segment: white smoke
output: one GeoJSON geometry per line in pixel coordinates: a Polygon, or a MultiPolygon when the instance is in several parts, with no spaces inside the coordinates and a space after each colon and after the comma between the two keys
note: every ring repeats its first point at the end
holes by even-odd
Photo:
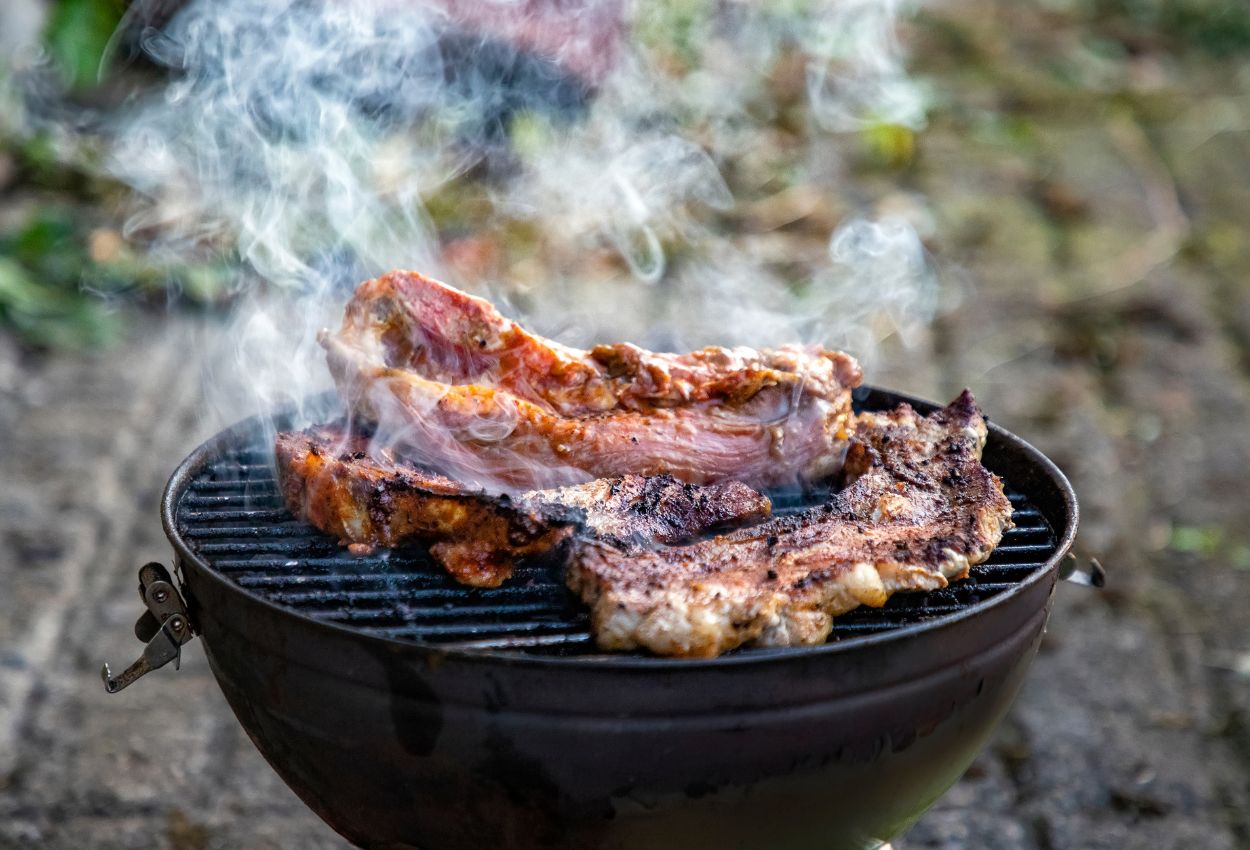
{"type": "Polygon", "coordinates": [[[575,344],[623,339],[668,347],[820,341],[868,356],[881,337],[923,324],[934,309],[936,285],[915,229],[901,217],[876,219],[861,190],[853,191],[839,154],[846,134],[880,122],[919,128],[924,122],[924,90],[907,77],[896,29],[901,0],[816,0],[804,4],[640,3],[594,0],[568,4],[487,0],[443,6],[402,0],[191,0],[165,27],[142,34],[143,51],[172,72],[168,86],[123,115],[108,168],[136,189],[141,202],[128,224],[128,234],[180,255],[223,252],[239,259],[239,305],[229,344],[252,398],[218,402],[225,417],[294,400],[327,385],[315,332],[333,324],[354,283],[392,268],[413,268],[499,300],[512,317],[575,344]],[[766,151],[776,151],[797,184],[809,173],[846,178],[847,192],[827,203],[840,220],[830,225],[827,253],[810,257],[776,256],[734,228],[740,206],[724,174],[748,170],[766,151]],[[782,56],[798,54],[806,65],[805,119],[781,137],[776,129],[778,104],[767,72],[782,56]],[[490,239],[497,259],[476,277],[445,261],[447,245],[468,235],[490,239]],[[436,207],[469,195],[477,200],[450,218],[436,207]]]}
{"type": "Polygon", "coordinates": [[[803,44],[813,58],[807,69],[808,93],[816,119],[823,127],[841,131],[858,129],[878,122],[917,128],[924,126],[927,99],[923,89],[907,75],[904,52],[896,34],[900,12],[906,4],[897,0],[839,0],[826,6],[802,35],[803,44]]]}

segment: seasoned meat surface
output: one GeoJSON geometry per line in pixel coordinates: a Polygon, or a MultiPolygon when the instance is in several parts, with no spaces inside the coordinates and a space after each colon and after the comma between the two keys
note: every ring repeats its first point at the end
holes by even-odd
{"type": "Polygon", "coordinates": [[[771,507],[768,498],[736,481],[697,487],[666,476],[645,477],[630,475],[551,490],[525,493],[515,499],[490,496],[411,463],[391,452],[370,449],[370,438],[337,424],[277,435],[276,452],[279,483],[289,510],[359,551],[417,541],[431,543],[430,553],[462,584],[495,587],[509,577],[516,558],[548,552],[579,529],[617,547],[681,542],[722,526],[766,519],[771,507]]]}
{"type": "Polygon", "coordinates": [[[317,528],[362,553],[377,547],[392,547],[408,541],[435,541],[429,551],[460,583],[486,587],[496,587],[511,575],[514,558],[547,552],[570,535],[578,518],[568,510],[552,513],[516,505],[506,498],[486,498],[449,478],[403,462],[388,453],[371,453],[368,437],[355,434],[340,425],[325,425],[303,431],[278,433],[275,446],[279,484],[288,509],[317,528]]]}
{"type": "Polygon", "coordinates": [[[851,390],[861,379],[859,367],[851,357],[815,346],[786,346],[770,351],[711,347],[687,354],[656,354],[628,344],[604,345],[583,352],[531,334],[498,313],[489,303],[412,272],[393,272],[362,284],[349,302],[341,329],[321,336],[338,390],[359,417],[377,424],[381,437],[457,479],[507,493],[581,483],[600,477],[670,474],[683,482],[703,484],[732,479],[757,487],[781,486],[828,476],[838,471],[847,445],[851,390]]]}
{"type": "Polygon", "coordinates": [[[619,478],[599,479],[583,484],[524,494],[518,501],[539,510],[550,510],[555,506],[579,509],[585,514],[584,528],[593,538],[627,549],[660,543],[677,544],[728,526],[741,526],[764,520],[771,514],[771,502],[766,496],[737,481],[729,481],[708,485],[694,485],[681,482],[669,475],[645,476],[627,475],[619,478]]]}
{"type": "Polygon", "coordinates": [[[642,647],[662,655],[713,656],[744,644],[775,646],[823,643],[835,617],[862,604],[881,607],[894,591],[938,589],[967,575],[969,566],[985,560],[1010,524],[1011,509],[999,480],[979,463],[986,434],[985,421],[967,390],[949,406],[925,418],[905,404],[892,412],[860,415],[845,465],[847,485],[822,505],[688,545],[625,553],[594,542],[576,543],[568,575],[569,586],[592,608],[592,624],[599,647],[612,650],[642,647]]]}

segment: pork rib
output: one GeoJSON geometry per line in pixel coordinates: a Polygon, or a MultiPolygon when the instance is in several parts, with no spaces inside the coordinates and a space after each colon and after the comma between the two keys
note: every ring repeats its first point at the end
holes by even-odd
{"type": "Polygon", "coordinates": [[[949,406],[925,418],[905,404],[891,412],[860,415],[846,463],[848,485],[823,505],[685,546],[626,553],[594,542],[577,544],[568,574],[569,585],[592,609],[592,624],[599,647],[612,650],[643,647],[661,655],[713,656],[747,643],[774,646],[821,643],[829,636],[833,617],[863,604],[880,607],[894,591],[938,589],[967,575],[969,566],[985,560],[1010,524],[1011,509],[1000,482],[979,461],[986,434],[985,421],[967,390],[949,406]]]}
{"type": "Polygon", "coordinates": [[[456,479],[510,492],[584,482],[595,478],[668,473],[685,482],[704,484],[732,478],[757,487],[783,486],[836,473],[845,452],[851,390],[861,379],[859,367],[851,357],[814,346],[786,346],[769,351],[709,347],[689,354],[655,354],[625,343],[582,351],[533,335],[499,314],[489,303],[412,272],[393,272],[360,285],[347,307],[340,331],[321,334],[330,368],[342,396],[359,416],[378,425],[385,438],[456,479]]]}
{"type": "Polygon", "coordinates": [[[633,475],[522,495],[515,499],[488,496],[370,445],[370,437],[338,424],[279,434],[275,443],[279,484],[289,510],[359,552],[416,541],[430,543],[430,554],[460,583],[484,587],[496,587],[509,577],[516,559],[550,551],[579,529],[619,547],[682,542],[715,528],[767,518],[771,506],[768,498],[735,481],[702,487],[684,484],[668,476],[644,477],[633,475]]]}

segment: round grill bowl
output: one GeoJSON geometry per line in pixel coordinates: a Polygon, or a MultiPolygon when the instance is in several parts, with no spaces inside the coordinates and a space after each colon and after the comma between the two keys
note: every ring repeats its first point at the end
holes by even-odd
{"type": "MultiPolygon", "coordinates": [[[[815,648],[743,650],[711,660],[527,652],[403,639],[353,625],[352,610],[330,616],[284,604],[258,584],[246,587],[190,528],[186,498],[213,465],[264,439],[258,421],[248,420],[207,441],[178,467],[166,489],[161,510],[191,614],[222,692],[256,746],[294,791],[333,828],[360,847],[435,849],[606,848],[613,850],[834,850],[876,847],[909,825],[968,767],[1014,699],[1046,626],[1057,570],[1077,531],[1077,505],[1068,481],[1048,459],[1018,437],[992,424],[983,461],[1043,523],[1046,543],[1009,584],[973,581],[959,604],[931,605],[921,594],[891,601],[882,615],[900,622],[851,631],[815,648]]],[[[857,404],[883,410],[905,400],[925,413],[936,406],[886,391],[867,390],[857,404]]],[[[308,564],[297,558],[282,565],[299,580],[308,564]]],[[[277,534],[262,524],[234,535],[277,534]]]]}

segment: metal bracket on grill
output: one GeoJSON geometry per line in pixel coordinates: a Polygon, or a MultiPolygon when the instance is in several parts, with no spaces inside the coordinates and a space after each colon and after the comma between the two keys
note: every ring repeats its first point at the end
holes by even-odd
{"type": "Polygon", "coordinates": [[[1106,570],[1096,558],[1090,558],[1088,569],[1082,569],[1076,555],[1070,552],[1060,565],[1059,572],[1060,578],[1074,584],[1102,589],[1106,583],[1106,570]]]}
{"type": "Polygon", "coordinates": [[[147,609],[135,624],[135,636],[147,645],[141,656],[115,678],[106,662],[102,667],[102,676],[107,692],[116,693],[144,675],[173,661],[177,670],[180,665],[180,647],[194,637],[194,629],[188,616],[186,606],[168,570],[159,563],[153,562],[145,565],[139,571],[139,594],[147,609]]]}

